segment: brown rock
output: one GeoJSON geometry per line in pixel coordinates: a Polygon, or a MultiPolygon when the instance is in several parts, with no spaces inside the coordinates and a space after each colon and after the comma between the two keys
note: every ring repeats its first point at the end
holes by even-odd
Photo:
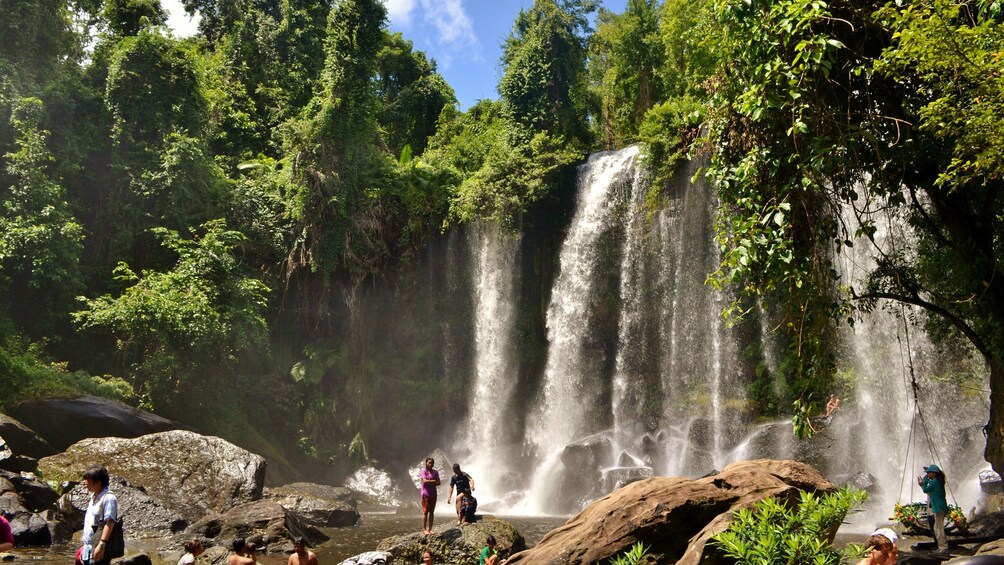
{"type": "Polygon", "coordinates": [[[793,461],[757,460],[732,464],[716,475],[696,480],[658,477],[634,482],[593,503],[562,526],[548,533],[534,548],[514,555],[506,565],[524,564],[547,565],[596,563],[605,561],[628,549],[638,541],[644,542],[655,562],[688,565],[719,563],[720,556],[705,551],[705,544],[713,534],[725,530],[730,520],[731,512],[754,504],[770,495],[797,502],[798,491],[831,492],[837,488],[810,465],[793,461]]]}

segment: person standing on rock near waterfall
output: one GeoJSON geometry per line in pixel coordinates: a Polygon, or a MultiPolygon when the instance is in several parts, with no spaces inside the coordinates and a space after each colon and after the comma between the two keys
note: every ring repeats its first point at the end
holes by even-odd
{"type": "Polygon", "coordinates": [[[441,483],[438,471],[434,469],[434,458],[428,457],[425,461],[425,468],[421,470],[419,476],[421,488],[421,502],[423,514],[423,534],[429,535],[433,533],[434,513],[438,495],[438,487],[441,483]]]}
{"type": "Polygon", "coordinates": [[[928,494],[929,500],[928,504],[933,517],[932,531],[939,551],[946,551],[948,547],[945,531],[945,519],[948,509],[945,486],[947,482],[946,474],[935,464],[924,467],[925,475],[918,477],[918,483],[924,492],[928,494]]]}
{"type": "Polygon", "coordinates": [[[84,516],[83,532],[81,537],[82,545],[76,555],[75,562],[84,565],[108,565],[112,559],[105,556],[106,545],[112,534],[118,514],[117,499],[109,489],[110,478],[107,469],[103,467],[91,467],[82,475],[86,489],[91,494],[84,516]]]}
{"type": "Polygon", "coordinates": [[[452,466],[454,474],[451,478],[447,502],[449,505],[454,489],[454,485],[456,488],[456,511],[458,520],[456,525],[461,526],[463,522],[462,505],[463,498],[471,497],[474,489],[474,480],[470,475],[462,471],[460,465],[456,463],[452,466]]]}

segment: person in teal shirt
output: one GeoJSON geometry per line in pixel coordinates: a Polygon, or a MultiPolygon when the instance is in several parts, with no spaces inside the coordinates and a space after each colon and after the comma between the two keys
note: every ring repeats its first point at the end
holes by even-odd
{"type": "Polygon", "coordinates": [[[939,551],[944,551],[948,549],[945,531],[945,518],[948,511],[945,486],[947,481],[945,473],[935,464],[924,467],[925,475],[918,477],[918,483],[924,492],[928,494],[930,510],[934,517],[932,528],[939,551]]]}
{"type": "Polygon", "coordinates": [[[497,542],[493,535],[489,535],[486,540],[487,546],[482,549],[479,558],[479,565],[498,565],[498,555],[496,549],[495,549],[497,542]]]}

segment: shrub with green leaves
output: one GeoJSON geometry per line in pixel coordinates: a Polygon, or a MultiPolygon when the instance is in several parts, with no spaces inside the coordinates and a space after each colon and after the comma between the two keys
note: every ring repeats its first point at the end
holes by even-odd
{"type": "Polygon", "coordinates": [[[805,491],[801,492],[797,503],[787,503],[774,497],[766,498],[750,508],[743,508],[733,513],[732,521],[727,530],[714,536],[711,542],[739,565],[768,565],[791,564],[836,565],[852,558],[853,547],[846,550],[844,555],[832,546],[831,539],[847,513],[865,500],[868,496],[864,492],[849,487],[838,491],[821,496],[805,491]]]}
{"type": "Polygon", "coordinates": [[[638,565],[645,562],[648,555],[648,548],[641,542],[636,542],[631,548],[616,556],[609,561],[609,565],[638,565]]]}

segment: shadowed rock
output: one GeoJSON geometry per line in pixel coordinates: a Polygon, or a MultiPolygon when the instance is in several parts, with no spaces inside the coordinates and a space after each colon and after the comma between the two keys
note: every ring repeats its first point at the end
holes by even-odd
{"type": "MultiPolygon", "coordinates": [[[[89,396],[70,399],[41,399],[25,401],[10,409],[10,414],[36,433],[57,450],[64,450],[74,443],[89,438],[119,437],[132,438],[163,431],[189,428],[184,425],[112,400],[89,396]]],[[[47,453],[39,456],[52,455],[47,453]]]]}
{"type": "Polygon", "coordinates": [[[750,506],[764,498],[772,496],[796,503],[801,490],[832,492],[837,488],[810,465],[793,461],[757,460],[732,464],[716,475],[696,480],[659,477],[644,479],[630,484],[593,503],[562,526],[548,533],[534,548],[513,556],[506,565],[526,564],[541,565],[580,564],[604,562],[626,550],[639,541],[645,542],[656,562],[683,565],[707,565],[727,563],[718,552],[706,544],[712,535],[726,529],[733,511],[750,506]]]}
{"type": "Polygon", "coordinates": [[[13,454],[37,459],[56,454],[56,450],[32,430],[17,420],[4,414],[0,414],[0,443],[5,443],[13,454]]]}
{"type": "Polygon", "coordinates": [[[235,506],[222,514],[215,514],[205,517],[194,524],[183,534],[175,537],[164,549],[175,549],[181,547],[185,540],[195,537],[200,537],[211,540],[216,544],[227,547],[235,536],[240,535],[249,543],[255,543],[262,552],[280,552],[287,548],[289,540],[302,535],[311,546],[327,541],[328,537],[316,528],[303,523],[295,516],[288,512],[275,500],[259,500],[235,506]]]}
{"type": "Polygon", "coordinates": [[[288,511],[296,516],[305,524],[322,527],[342,527],[355,525],[359,520],[354,493],[348,488],[300,482],[265,490],[264,497],[275,501],[288,511]]]}

